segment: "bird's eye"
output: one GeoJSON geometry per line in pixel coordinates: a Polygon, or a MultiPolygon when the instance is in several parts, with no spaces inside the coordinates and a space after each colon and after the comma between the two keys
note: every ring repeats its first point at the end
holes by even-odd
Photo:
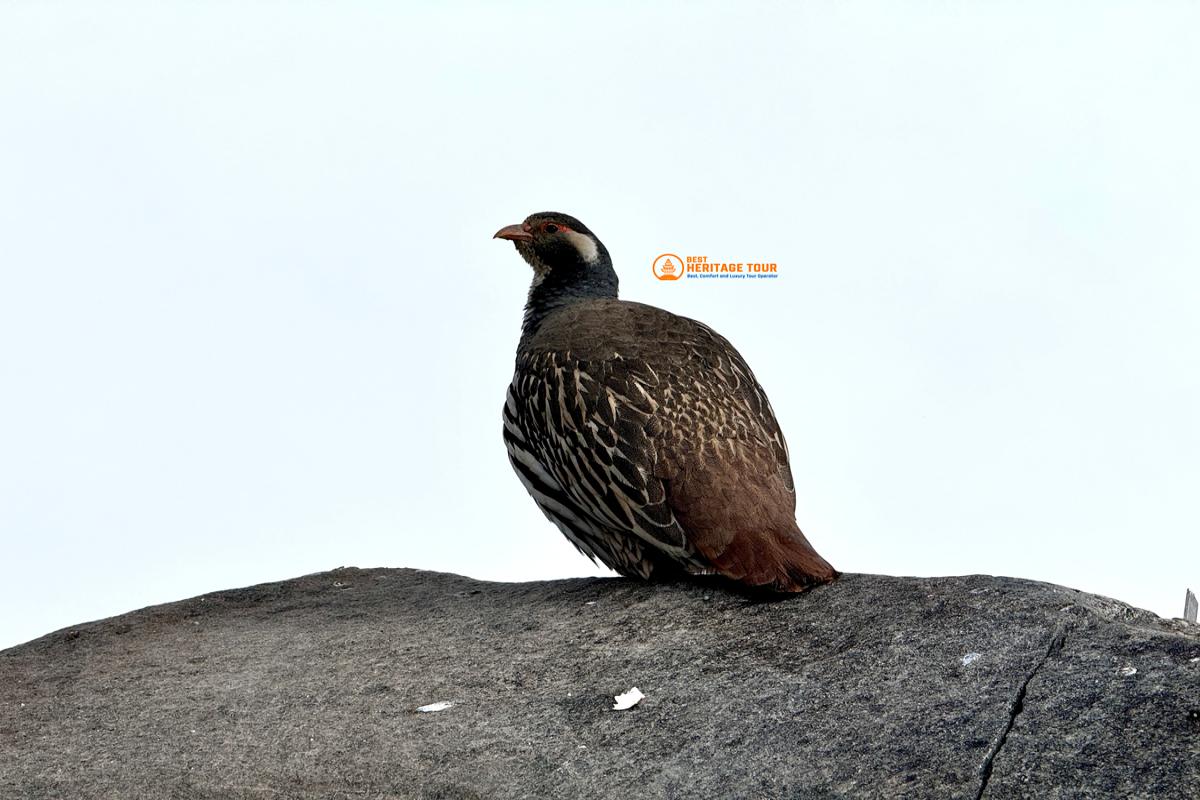
{"type": "Polygon", "coordinates": [[[559,228],[556,224],[552,223],[547,223],[544,228],[545,232],[552,234],[558,232],[559,228]]]}

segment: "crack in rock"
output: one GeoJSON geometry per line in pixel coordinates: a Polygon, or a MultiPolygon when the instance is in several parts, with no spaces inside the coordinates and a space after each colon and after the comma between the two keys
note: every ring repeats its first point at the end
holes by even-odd
{"type": "Polygon", "coordinates": [[[1008,718],[1005,726],[993,742],[980,767],[980,784],[974,800],[982,800],[992,775],[994,762],[1004,745],[1015,724],[1016,719],[1024,709],[1024,702],[1028,686],[1047,660],[1061,652],[1065,643],[1068,630],[1067,624],[1059,622],[1052,634],[1043,653],[1021,683],[1008,707],[1008,718]]]}

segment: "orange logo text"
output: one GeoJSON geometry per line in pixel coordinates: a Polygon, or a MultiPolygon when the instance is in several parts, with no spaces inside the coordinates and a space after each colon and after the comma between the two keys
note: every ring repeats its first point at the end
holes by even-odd
{"type": "Polygon", "coordinates": [[[698,279],[773,279],[779,276],[778,266],[776,262],[733,262],[711,261],[708,256],[696,256],[690,255],[683,258],[671,253],[666,253],[656,257],[652,264],[652,271],[659,280],[698,279]]]}

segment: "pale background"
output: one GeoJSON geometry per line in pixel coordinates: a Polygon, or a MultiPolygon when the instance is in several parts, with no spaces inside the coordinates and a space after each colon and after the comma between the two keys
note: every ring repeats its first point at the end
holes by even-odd
{"type": "Polygon", "coordinates": [[[627,296],[707,321],[739,346],[769,392],[793,452],[801,527],[841,570],[924,575],[987,573],[1031,577],[1111,595],[1168,616],[1181,614],[1185,586],[1200,584],[1200,320],[1200,47],[1200,3],[1077,2],[608,5],[588,11],[566,4],[173,3],[3,2],[0,14],[0,648],[75,623],[201,593],[348,565],[421,567],[504,581],[600,574],[542,517],[508,468],[499,418],[529,275],[510,245],[489,236],[538,209],[576,214],[607,242],[627,296]],[[665,251],[779,262],[779,281],[657,283],[650,260],[665,251]]]}

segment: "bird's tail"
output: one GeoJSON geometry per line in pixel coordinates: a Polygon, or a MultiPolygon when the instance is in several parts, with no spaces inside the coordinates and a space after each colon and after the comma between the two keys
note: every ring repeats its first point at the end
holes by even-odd
{"type": "Polygon", "coordinates": [[[815,550],[794,522],[790,528],[782,531],[756,531],[754,535],[734,536],[724,551],[711,559],[721,574],[748,587],[781,593],[798,593],[835,580],[840,574],[815,550]]]}

